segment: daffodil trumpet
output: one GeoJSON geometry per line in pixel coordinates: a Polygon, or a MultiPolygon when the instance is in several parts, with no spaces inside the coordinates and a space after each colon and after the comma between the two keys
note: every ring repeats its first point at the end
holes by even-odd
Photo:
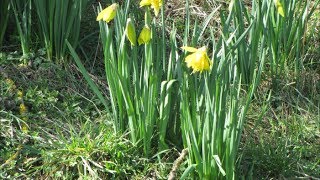
{"type": "Polygon", "coordinates": [[[211,62],[207,54],[207,48],[204,46],[198,49],[193,47],[183,46],[182,49],[188,52],[189,52],[193,53],[189,55],[185,58],[185,61],[187,65],[188,68],[192,68],[193,69],[193,73],[197,72],[201,72],[200,73],[205,70],[210,70],[211,62]]]}

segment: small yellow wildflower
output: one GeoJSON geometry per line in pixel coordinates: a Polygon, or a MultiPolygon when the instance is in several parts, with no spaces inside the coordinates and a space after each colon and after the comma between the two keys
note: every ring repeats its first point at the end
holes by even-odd
{"type": "Polygon", "coordinates": [[[26,113],[27,112],[27,108],[24,103],[21,103],[19,107],[20,116],[21,115],[22,115],[26,113]]]}
{"type": "Polygon", "coordinates": [[[138,41],[139,45],[143,44],[147,44],[151,39],[151,31],[148,25],[145,25],[142,30],[138,38],[138,41]]]}
{"type": "Polygon", "coordinates": [[[116,15],[117,10],[118,6],[118,4],[117,3],[113,3],[113,4],[109,6],[103,10],[99,13],[96,19],[98,21],[102,20],[107,22],[107,23],[114,19],[114,18],[116,15]]]}
{"type": "Polygon", "coordinates": [[[23,98],[23,92],[20,90],[18,90],[17,93],[17,98],[20,100],[24,99],[23,98]]]}
{"type": "Polygon", "coordinates": [[[131,44],[131,46],[135,46],[136,44],[136,33],[134,25],[131,20],[131,18],[128,18],[127,20],[126,31],[126,35],[131,44]]]}
{"type": "Polygon", "coordinates": [[[187,67],[190,68],[190,66],[193,70],[193,73],[198,72],[198,71],[201,72],[204,70],[209,70],[210,68],[210,60],[207,54],[207,48],[204,46],[198,49],[191,47],[190,47],[185,46],[181,48],[185,50],[185,51],[192,52],[192,54],[188,55],[185,59],[186,64],[187,62],[187,67]]]}
{"type": "Polygon", "coordinates": [[[283,17],[285,17],[284,9],[280,1],[281,0],[274,0],[274,3],[276,7],[279,14],[283,17]]]}
{"type": "Polygon", "coordinates": [[[22,132],[26,134],[27,134],[29,129],[27,125],[28,124],[23,123],[21,129],[22,127],[22,132]]]}
{"type": "Polygon", "coordinates": [[[154,9],[155,16],[158,16],[160,9],[162,5],[162,0],[142,0],[140,3],[140,7],[147,6],[151,5],[151,8],[154,9]]]}
{"type": "Polygon", "coordinates": [[[16,89],[16,88],[15,84],[13,80],[9,78],[6,79],[6,83],[9,87],[9,90],[12,91],[16,89]]]}

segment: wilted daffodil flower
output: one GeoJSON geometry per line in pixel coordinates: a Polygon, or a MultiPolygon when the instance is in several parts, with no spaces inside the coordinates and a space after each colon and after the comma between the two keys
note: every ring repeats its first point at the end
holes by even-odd
{"type": "Polygon", "coordinates": [[[281,0],[274,0],[274,3],[276,7],[279,14],[283,17],[285,17],[284,9],[280,1],[281,0]]]}
{"type": "Polygon", "coordinates": [[[117,3],[113,3],[113,4],[109,6],[103,10],[99,13],[96,20],[98,21],[102,20],[107,22],[107,23],[114,19],[115,15],[116,17],[116,13],[118,6],[118,4],[117,3]]]}
{"type": "Polygon", "coordinates": [[[162,0],[142,0],[140,3],[140,7],[147,6],[151,5],[151,8],[155,9],[154,10],[155,16],[158,16],[160,9],[162,5],[162,0]]]}
{"type": "Polygon", "coordinates": [[[131,44],[131,46],[135,46],[136,44],[136,33],[134,25],[132,21],[131,22],[131,18],[129,18],[127,19],[126,30],[126,35],[131,44]]]}
{"type": "Polygon", "coordinates": [[[198,71],[201,72],[204,70],[209,70],[210,68],[210,60],[207,54],[207,48],[204,46],[198,49],[191,47],[184,46],[182,49],[189,52],[192,52],[192,54],[188,55],[185,59],[186,64],[187,62],[187,67],[193,69],[193,73],[198,72],[198,71]]]}
{"type": "Polygon", "coordinates": [[[147,44],[151,39],[151,30],[148,25],[145,25],[142,30],[138,38],[138,41],[139,45],[143,44],[147,44]]]}

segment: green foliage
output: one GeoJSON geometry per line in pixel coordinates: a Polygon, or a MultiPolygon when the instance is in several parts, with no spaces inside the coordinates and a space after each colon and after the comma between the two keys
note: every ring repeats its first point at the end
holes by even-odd
{"type": "MultiPolygon", "coordinates": [[[[245,172],[245,177],[263,177],[263,179],[278,178],[282,177],[291,178],[307,176],[312,177],[319,177],[319,152],[318,154],[319,144],[317,141],[319,134],[317,122],[320,116],[316,109],[320,107],[312,107],[309,102],[305,108],[303,104],[305,100],[301,100],[300,102],[296,102],[296,106],[288,105],[285,107],[275,109],[269,106],[267,113],[260,124],[256,128],[248,127],[247,129],[253,129],[251,134],[247,135],[245,147],[242,151],[241,156],[242,160],[240,169],[245,172]],[[301,113],[302,109],[308,109],[305,113],[301,113]]],[[[252,114],[253,112],[248,113],[252,114]]]]}
{"type": "MultiPolygon", "coordinates": [[[[69,70],[64,70],[58,67],[53,64],[49,65],[42,64],[35,73],[41,77],[28,77],[31,79],[22,79],[23,75],[34,70],[17,67],[18,69],[6,69],[0,72],[5,72],[7,78],[13,81],[7,81],[1,73],[0,80],[0,88],[1,92],[0,105],[0,179],[29,177],[32,178],[47,177],[54,178],[85,178],[94,179],[99,177],[104,179],[133,177],[138,176],[142,178],[152,171],[148,168],[160,169],[155,161],[142,158],[141,151],[123,136],[114,134],[111,126],[106,115],[97,109],[98,104],[95,104],[95,99],[87,99],[84,90],[86,85],[78,81],[69,81],[63,80],[60,78],[74,79],[73,75],[69,73],[69,70]],[[16,94],[18,89],[23,91],[23,100],[28,108],[28,119],[22,119],[19,113],[19,102],[16,94]],[[23,131],[23,125],[27,125],[28,131],[23,131]],[[8,101],[13,102],[12,109],[8,105],[8,101]],[[11,72],[16,72],[13,77],[7,75],[11,72]],[[79,93],[77,88],[82,91],[79,93]]],[[[157,177],[163,176],[160,173],[157,177]]],[[[169,173],[163,168],[166,173],[169,173]]]]}
{"type": "Polygon", "coordinates": [[[66,39],[71,43],[73,47],[77,46],[79,41],[80,25],[82,17],[82,12],[86,7],[88,0],[54,0],[44,1],[34,0],[34,6],[38,16],[41,36],[42,42],[45,46],[48,58],[53,61],[56,60],[62,62],[66,61],[66,57],[68,54],[66,51],[67,45],[66,47],[65,41],[66,39]]]}
{"type": "Polygon", "coordinates": [[[30,51],[31,38],[31,34],[32,16],[31,18],[32,10],[32,2],[31,0],[23,1],[18,0],[14,0],[12,1],[11,2],[11,6],[13,10],[15,17],[16,22],[19,35],[21,43],[22,53],[23,51],[23,56],[28,56],[28,55],[30,51]]]}
{"type": "Polygon", "coordinates": [[[5,33],[8,21],[10,5],[10,0],[1,0],[0,3],[0,51],[2,47],[3,40],[5,33]]]}
{"type": "MultiPolygon", "coordinates": [[[[151,22],[151,13],[147,9],[145,23],[151,27],[152,34],[152,40],[141,47],[133,46],[129,48],[125,38],[125,29],[127,14],[129,14],[130,0],[122,6],[126,8],[119,7],[117,11],[117,15],[114,21],[114,27],[109,27],[107,23],[100,23],[100,27],[104,52],[106,78],[108,82],[110,91],[112,117],[114,121],[115,132],[120,133],[124,133],[129,128],[131,140],[136,144],[142,144],[145,156],[151,155],[152,149],[151,150],[152,140],[156,132],[160,132],[158,139],[160,149],[166,149],[167,147],[165,140],[167,126],[170,121],[175,119],[176,114],[169,111],[173,104],[168,104],[168,98],[171,103],[171,89],[176,81],[171,79],[174,67],[174,55],[169,58],[169,63],[166,62],[166,52],[164,26],[162,26],[162,34],[160,37],[155,35],[158,29],[157,24],[151,22]],[[166,76],[168,81],[162,81],[166,76]]],[[[177,49],[175,41],[175,32],[173,30],[170,41],[173,43],[169,50],[172,54],[176,54],[177,49]]],[[[77,57],[71,47],[69,47],[79,67],[80,60],[77,57]]],[[[100,96],[95,86],[91,85],[92,88],[96,93],[99,98],[100,96]]],[[[80,68],[84,75],[88,76],[86,71],[82,68],[80,68]]]]}
{"type": "Polygon", "coordinates": [[[305,36],[308,21],[318,5],[320,1],[318,0],[311,3],[310,1],[282,0],[284,1],[281,1],[285,14],[284,18],[278,14],[275,6],[271,6],[272,10],[271,10],[270,14],[265,14],[263,19],[266,19],[264,31],[264,34],[266,37],[267,48],[269,49],[268,54],[269,63],[270,67],[270,71],[273,82],[273,88],[276,92],[279,87],[278,80],[284,75],[287,68],[293,65],[295,69],[294,74],[297,80],[299,80],[303,66],[303,59],[302,55],[305,54],[304,46],[305,36]]]}
{"type": "MultiPolygon", "coordinates": [[[[79,44],[79,37],[81,14],[88,1],[34,1],[33,5],[30,1],[10,1],[14,12],[23,53],[34,47],[28,45],[31,28],[31,4],[40,19],[32,22],[38,23],[45,48],[20,58],[19,52],[6,52],[0,54],[0,171],[0,179],[42,178],[67,179],[126,179],[167,178],[177,151],[183,148],[188,148],[188,158],[177,170],[182,179],[235,179],[239,177],[247,179],[262,178],[295,178],[304,176],[319,177],[318,149],[319,125],[319,69],[317,65],[305,50],[307,24],[320,1],[264,1],[252,0],[248,7],[247,1],[231,1],[228,8],[221,6],[212,6],[214,2],[199,2],[208,5],[211,12],[200,22],[194,10],[194,2],[185,1],[184,17],[178,19],[179,31],[174,23],[170,24],[166,20],[165,2],[158,17],[154,17],[155,4],[140,9],[138,1],[121,1],[116,11],[107,18],[109,22],[98,22],[90,18],[91,23],[99,24],[102,48],[94,50],[97,32],[92,25],[83,41],[90,39],[90,45],[80,45],[83,54],[87,61],[84,65],[76,50],[79,44]],[[64,70],[50,61],[63,62],[67,60],[67,47],[77,66],[64,66],[64,70]],[[30,66],[15,66],[22,59],[30,59],[30,66]],[[145,34],[139,45],[136,41],[143,27],[145,34]],[[303,58],[309,58],[308,72],[304,70],[303,58]],[[207,59],[212,64],[196,72],[194,68],[202,68],[207,59]],[[97,77],[95,73],[105,71],[105,77],[97,77]],[[213,21],[220,25],[218,32],[212,25],[213,21]],[[192,54],[186,54],[178,49],[183,47],[192,54]],[[93,58],[92,69],[86,68],[93,58]],[[128,22],[132,22],[131,27],[126,29],[128,22]],[[101,56],[102,62],[97,62],[101,56]],[[47,53],[48,58],[42,57],[47,53]]],[[[314,24],[313,34],[317,30],[314,24]]]]}

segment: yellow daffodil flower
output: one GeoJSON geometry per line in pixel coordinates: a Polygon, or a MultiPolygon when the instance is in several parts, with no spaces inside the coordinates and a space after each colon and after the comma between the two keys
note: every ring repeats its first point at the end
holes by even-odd
{"type": "Polygon", "coordinates": [[[109,6],[103,10],[99,13],[96,20],[98,21],[102,20],[107,22],[107,23],[114,19],[114,18],[116,15],[117,10],[118,6],[118,4],[117,3],[113,3],[113,4],[109,6]]]}
{"type": "Polygon", "coordinates": [[[151,30],[148,25],[145,25],[142,30],[138,38],[138,41],[139,45],[143,44],[147,44],[151,39],[151,30]]]}
{"type": "Polygon", "coordinates": [[[207,48],[204,46],[198,49],[191,47],[185,46],[181,48],[188,52],[192,52],[192,54],[188,55],[185,59],[186,64],[187,62],[187,67],[193,69],[193,73],[198,72],[198,71],[201,72],[204,70],[209,70],[210,68],[210,60],[207,54],[207,48]]]}
{"type": "Polygon", "coordinates": [[[274,0],[274,3],[276,7],[279,14],[283,17],[285,17],[284,9],[280,1],[281,0],[274,0]]]}
{"type": "Polygon", "coordinates": [[[140,7],[147,6],[151,6],[152,9],[154,9],[155,16],[158,16],[160,9],[162,5],[162,0],[142,0],[140,3],[140,7]]]}
{"type": "Polygon", "coordinates": [[[126,35],[131,44],[131,46],[135,46],[136,44],[136,33],[134,25],[131,20],[131,18],[129,18],[127,19],[126,30],[126,35]]]}

